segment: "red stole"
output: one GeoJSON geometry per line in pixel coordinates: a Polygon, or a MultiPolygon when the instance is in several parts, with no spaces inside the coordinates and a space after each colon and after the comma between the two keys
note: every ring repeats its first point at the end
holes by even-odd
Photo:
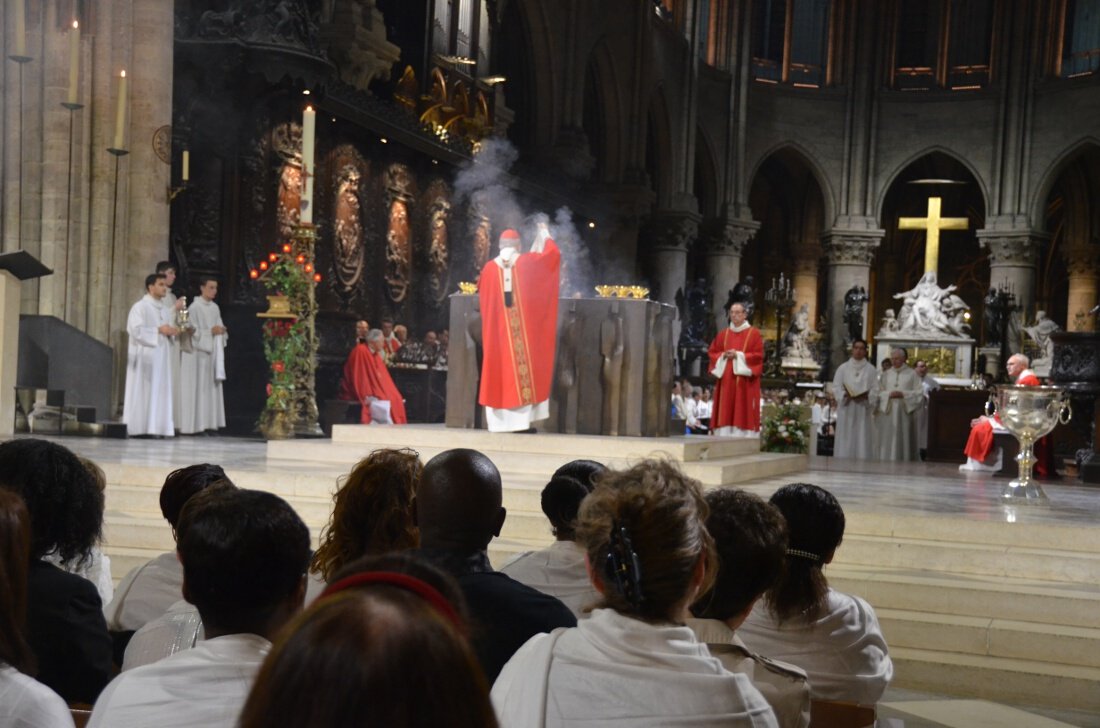
{"type": "Polygon", "coordinates": [[[752,377],[737,376],[733,375],[733,360],[727,360],[723,374],[715,387],[710,425],[712,429],[729,426],[751,431],[758,431],[760,427],[760,378],[763,368],[764,353],[762,336],[756,328],[751,326],[736,333],[727,327],[717,334],[708,350],[711,371],[724,351],[732,349],[744,352],[746,365],[752,370],[752,377]]]}
{"type": "Polygon", "coordinates": [[[359,343],[353,349],[346,360],[339,398],[359,402],[362,406],[361,422],[368,425],[371,421],[369,406],[365,401],[370,396],[390,402],[391,418],[395,424],[407,424],[407,417],[402,397],[386,367],[380,355],[373,353],[366,344],[359,343]]]}
{"type": "Polygon", "coordinates": [[[555,357],[560,259],[560,253],[553,240],[547,238],[543,252],[520,254],[512,268],[512,307],[505,306],[503,269],[494,260],[486,264],[482,270],[478,283],[484,355],[480,383],[479,404],[499,409],[512,409],[541,402],[549,398],[555,357]]]}

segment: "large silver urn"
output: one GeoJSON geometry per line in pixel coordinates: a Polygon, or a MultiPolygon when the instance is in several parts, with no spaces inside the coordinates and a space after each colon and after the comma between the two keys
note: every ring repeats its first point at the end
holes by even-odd
{"type": "Polygon", "coordinates": [[[1070,422],[1072,411],[1066,391],[1060,386],[1028,386],[1000,385],[990,400],[1003,426],[1016,437],[1020,444],[1018,457],[1019,476],[1005,487],[1003,496],[1008,499],[1032,501],[1045,499],[1046,495],[1032,477],[1032,471],[1035,463],[1034,444],[1040,438],[1051,432],[1057,424],[1070,422]]]}

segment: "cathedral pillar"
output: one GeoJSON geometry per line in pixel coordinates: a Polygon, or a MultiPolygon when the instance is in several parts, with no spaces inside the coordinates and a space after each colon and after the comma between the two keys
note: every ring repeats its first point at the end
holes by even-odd
{"type": "MultiPolygon", "coordinates": [[[[874,255],[884,236],[884,230],[869,230],[855,231],[836,230],[827,232],[824,237],[824,246],[828,269],[827,275],[828,297],[829,346],[830,355],[829,370],[825,375],[830,376],[837,366],[848,359],[848,354],[845,345],[846,326],[844,322],[844,295],[853,286],[869,287],[870,268],[874,255]]],[[[863,334],[866,338],[871,323],[865,309],[863,334]]]]}
{"type": "Polygon", "coordinates": [[[1029,231],[1002,231],[987,229],[976,231],[981,244],[989,250],[990,270],[990,287],[1006,288],[1015,295],[1016,309],[1006,334],[1010,353],[1022,352],[1023,324],[1034,315],[1034,298],[1037,255],[1043,239],[1042,234],[1029,231]]]}
{"type": "Polygon", "coordinates": [[[720,330],[725,325],[726,319],[725,305],[731,291],[739,279],[741,257],[745,246],[757,232],[761,224],[751,220],[718,220],[716,229],[712,229],[707,237],[706,254],[706,279],[712,298],[712,310],[714,330],[720,330]]]}
{"type": "Polygon", "coordinates": [[[699,216],[696,212],[665,210],[656,212],[651,216],[646,237],[648,241],[650,268],[655,289],[655,300],[674,305],[678,292],[682,292],[686,285],[687,257],[689,244],[698,235],[699,216]]]}
{"type": "Polygon", "coordinates": [[[1098,283],[1100,283],[1100,264],[1097,260],[1097,253],[1087,249],[1070,249],[1065,254],[1069,283],[1066,329],[1070,331],[1092,331],[1094,319],[1086,314],[1098,303],[1098,283]]]}
{"type": "Polygon", "coordinates": [[[615,210],[614,226],[606,234],[607,246],[605,255],[599,256],[598,283],[609,284],[631,284],[639,281],[638,262],[639,236],[642,218],[647,214],[654,200],[654,194],[648,185],[630,183],[606,188],[615,210]]]}

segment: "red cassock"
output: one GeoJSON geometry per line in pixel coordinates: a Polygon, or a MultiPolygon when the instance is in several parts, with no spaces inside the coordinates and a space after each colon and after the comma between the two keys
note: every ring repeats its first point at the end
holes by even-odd
{"type": "Polygon", "coordinates": [[[361,423],[367,424],[371,423],[370,407],[365,403],[367,396],[390,401],[391,418],[394,424],[407,424],[407,418],[402,396],[392,379],[381,356],[372,352],[366,344],[360,343],[353,348],[346,361],[339,398],[362,403],[361,423]]]}
{"type": "Polygon", "coordinates": [[[764,353],[762,336],[756,328],[750,326],[740,332],[736,332],[727,327],[720,332],[711,343],[709,350],[710,370],[713,370],[723,352],[732,349],[744,352],[746,364],[752,371],[752,377],[733,375],[733,359],[727,361],[723,375],[715,386],[711,419],[711,430],[730,426],[749,431],[758,431],[760,427],[760,395],[764,353]]]}
{"type": "MultiPolygon", "coordinates": [[[[994,445],[994,432],[993,427],[989,420],[983,418],[972,428],[964,450],[966,456],[980,462],[984,462],[992,453],[994,445]]],[[[1050,476],[1052,469],[1052,462],[1050,456],[1048,440],[1045,436],[1037,442],[1035,447],[1036,461],[1036,473],[1041,476],[1050,476]]],[[[1025,370],[1015,382],[1016,386],[1040,386],[1041,382],[1031,370],[1025,370]]]]}
{"type": "Polygon", "coordinates": [[[546,238],[542,252],[522,253],[512,267],[512,306],[505,306],[504,271],[495,260],[486,264],[481,272],[478,284],[484,353],[478,402],[482,405],[498,409],[511,409],[549,399],[555,358],[560,260],[560,252],[552,239],[546,238]]]}

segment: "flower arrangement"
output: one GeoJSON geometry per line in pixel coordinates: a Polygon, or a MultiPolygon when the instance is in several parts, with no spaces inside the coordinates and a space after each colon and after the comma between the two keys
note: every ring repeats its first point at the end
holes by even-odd
{"type": "Polygon", "coordinates": [[[777,405],[772,413],[764,419],[761,430],[762,442],[762,450],[770,452],[805,453],[808,448],[810,423],[803,418],[800,407],[792,403],[783,402],[777,405]]]}

